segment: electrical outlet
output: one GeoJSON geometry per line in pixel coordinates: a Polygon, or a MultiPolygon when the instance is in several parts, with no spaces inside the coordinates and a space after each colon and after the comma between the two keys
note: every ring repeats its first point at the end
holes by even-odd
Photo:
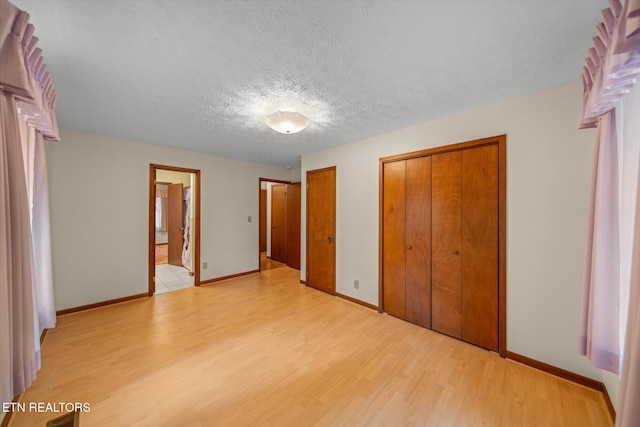
{"type": "Polygon", "coordinates": [[[204,270],[208,268],[208,262],[202,262],[202,269],[204,270]]]}
{"type": "Polygon", "coordinates": [[[359,289],[359,280],[354,280],[354,287],[355,289],[359,289]]]}

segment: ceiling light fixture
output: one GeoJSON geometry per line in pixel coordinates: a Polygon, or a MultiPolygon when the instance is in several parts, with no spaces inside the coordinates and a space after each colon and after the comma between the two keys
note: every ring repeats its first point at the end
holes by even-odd
{"type": "Polygon", "coordinates": [[[307,127],[310,121],[305,116],[298,112],[294,111],[283,111],[279,110],[267,116],[266,123],[271,129],[284,134],[293,134],[301,131],[307,127]]]}

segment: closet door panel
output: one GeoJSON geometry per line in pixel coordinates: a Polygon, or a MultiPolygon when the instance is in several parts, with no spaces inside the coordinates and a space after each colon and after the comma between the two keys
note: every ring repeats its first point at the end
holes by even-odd
{"type": "Polygon", "coordinates": [[[462,335],[462,278],[461,269],[463,252],[461,243],[462,227],[462,150],[432,156],[432,329],[460,339],[462,335]]]}
{"type": "Polygon", "coordinates": [[[463,200],[462,245],[462,280],[463,284],[462,303],[463,314],[462,339],[485,348],[498,351],[498,245],[499,241],[498,228],[498,145],[490,145],[463,151],[463,200]]]}
{"type": "Polygon", "coordinates": [[[399,161],[384,164],[383,169],[383,294],[383,310],[389,314],[404,319],[405,315],[405,174],[405,161],[399,161]]]}
{"type": "Polygon", "coordinates": [[[406,252],[406,280],[405,303],[405,317],[407,321],[429,328],[431,327],[431,293],[430,289],[431,263],[431,156],[406,160],[405,206],[406,210],[406,232],[405,236],[406,252]]]}

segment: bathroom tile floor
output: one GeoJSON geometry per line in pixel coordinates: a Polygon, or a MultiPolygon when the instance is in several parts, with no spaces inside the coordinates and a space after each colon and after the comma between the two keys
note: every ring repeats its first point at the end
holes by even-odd
{"type": "Polygon", "coordinates": [[[189,275],[189,271],[185,268],[168,264],[159,264],[155,266],[156,270],[156,281],[155,286],[156,290],[155,293],[158,294],[169,292],[176,290],[192,287],[194,283],[194,277],[189,275]]]}

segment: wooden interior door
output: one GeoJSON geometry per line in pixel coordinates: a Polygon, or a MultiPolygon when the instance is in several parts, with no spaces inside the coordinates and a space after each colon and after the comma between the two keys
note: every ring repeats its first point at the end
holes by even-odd
{"type": "Polygon", "coordinates": [[[431,156],[426,156],[412,159],[406,161],[405,198],[405,244],[406,250],[405,281],[405,320],[429,328],[431,327],[431,172],[431,156]]]}
{"type": "Polygon", "coordinates": [[[168,216],[167,220],[168,236],[168,264],[182,266],[182,252],[184,240],[184,227],[183,220],[184,216],[183,207],[183,183],[178,184],[168,184],[168,216]]]}
{"type": "Polygon", "coordinates": [[[307,238],[306,277],[307,285],[331,294],[335,294],[336,230],[336,167],[307,171],[307,238]]]}
{"type": "Polygon", "coordinates": [[[301,183],[286,184],[286,201],[287,205],[286,238],[287,265],[292,268],[296,269],[300,269],[300,244],[301,212],[301,183]]]}
{"type": "Polygon", "coordinates": [[[462,151],[463,187],[462,246],[463,259],[462,264],[462,339],[490,350],[498,351],[499,319],[498,307],[499,277],[499,212],[498,169],[499,159],[498,146],[495,144],[462,151]]]}
{"type": "Polygon", "coordinates": [[[265,252],[267,248],[266,240],[266,217],[267,209],[266,211],[267,201],[267,189],[260,189],[259,204],[259,241],[259,252],[265,252]]]}
{"type": "Polygon", "coordinates": [[[286,263],[287,259],[286,247],[287,217],[286,188],[286,184],[275,184],[271,186],[271,259],[275,261],[286,263]]]}
{"type": "Polygon", "coordinates": [[[405,319],[405,287],[406,275],[405,224],[406,220],[405,213],[405,191],[406,161],[398,161],[383,164],[383,171],[383,268],[383,310],[390,315],[405,319]]]}
{"type": "Polygon", "coordinates": [[[457,338],[462,339],[462,247],[461,243],[462,223],[462,150],[432,155],[432,329],[457,338]]]}

